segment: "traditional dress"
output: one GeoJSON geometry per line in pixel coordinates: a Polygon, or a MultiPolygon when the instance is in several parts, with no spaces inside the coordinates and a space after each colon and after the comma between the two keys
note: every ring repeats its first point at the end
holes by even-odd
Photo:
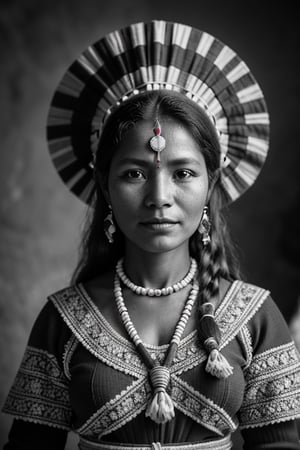
{"type": "MultiPolygon", "coordinates": [[[[258,449],[300,449],[291,420],[300,417],[300,358],[285,321],[268,291],[241,281],[234,281],[216,310],[216,320],[222,332],[221,350],[233,367],[233,375],[223,379],[217,379],[205,371],[206,353],[198,339],[196,329],[183,337],[172,365],[169,392],[175,406],[175,418],[164,424],[157,424],[144,415],[151,393],[147,368],[132,342],[119,334],[108,322],[88,294],[83,284],[71,286],[50,295],[34,325],[23,360],[5,404],[3,411],[21,419],[16,427],[35,428],[37,432],[32,434],[29,448],[47,448],[47,439],[41,437],[43,431],[50,430],[52,438],[65,436],[70,429],[80,434],[80,449],[145,448],[172,448],[175,444],[181,449],[193,441],[193,449],[230,449],[230,434],[240,427],[245,441],[245,448],[258,449]]],[[[162,363],[168,345],[156,346],[145,344],[152,356],[162,363]]],[[[7,449],[28,448],[18,446],[16,432],[11,430],[11,444],[7,444],[7,449]]],[[[57,445],[55,449],[63,448],[65,442],[62,437],[57,445]]]]}

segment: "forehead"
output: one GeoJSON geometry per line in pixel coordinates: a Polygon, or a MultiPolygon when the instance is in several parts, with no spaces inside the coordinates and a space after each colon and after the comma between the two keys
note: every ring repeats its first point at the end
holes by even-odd
{"type": "MultiPolygon", "coordinates": [[[[194,138],[189,130],[181,124],[173,120],[166,118],[160,119],[161,135],[166,139],[166,146],[160,155],[162,164],[169,162],[175,159],[191,159],[196,160],[200,164],[205,165],[205,161],[199,144],[194,138]]],[[[118,147],[113,160],[113,164],[122,163],[123,158],[127,160],[131,158],[136,159],[136,158],[144,160],[146,162],[152,162],[156,159],[157,153],[151,149],[149,141],[154,135],[154,121],[141,121],[134,125],[124,136],[118,147]]]]}

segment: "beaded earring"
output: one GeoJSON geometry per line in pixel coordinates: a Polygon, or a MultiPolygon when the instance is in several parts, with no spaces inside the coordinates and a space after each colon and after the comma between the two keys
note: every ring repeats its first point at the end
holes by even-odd
{"type": "Polygon", "coordinates": [[[206,205],[203,210],[203,212],[199,227],[198,226],[198,230],[201,236],[203,245],[206,246],[211,241],[210,234],[211,225],[209,216],[208,215],[208,208],[206,205]]]}
{"type": "Polygon", "coordinates": [[[109,243],[111,244],[114,242],[113,235],[115,233],[116,229],[113,219],[112,210],[112,208],[110,204],[108,205],[109,209],[109,212],[107,216],[105,217],[104,222],[104,231],[109,243]]]}

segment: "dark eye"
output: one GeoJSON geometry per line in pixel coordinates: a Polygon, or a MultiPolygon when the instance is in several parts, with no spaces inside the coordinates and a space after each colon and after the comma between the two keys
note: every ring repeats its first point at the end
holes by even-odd
{"type": "Polygon", "coordinates": [[[176,178],[182,180],[190,178],[193,174],[192,171],[185,169],[181,169],[176,171],[175,176],[176,178]]]}
{"type": "Polygon", "coordinates": [[[126,175],[126,177],[130,179],[137,180],[144,178],[144,173],[139,170],[128,170],[125,175],[126,175]]]}

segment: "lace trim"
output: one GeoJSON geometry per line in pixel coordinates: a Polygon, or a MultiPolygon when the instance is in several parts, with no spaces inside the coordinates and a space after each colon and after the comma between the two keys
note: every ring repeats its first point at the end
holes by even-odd
{"type": "Polygon", "coordinates": [[[211,400],[200,393],[187,383],[177,376],[172,376],[172,388],[171,395],[176,407],[186,415],[190,417],[196,422],[213,431],[219,435],[222,435],[229,430],[232,432],[237,429],[237,425],[225,411],[211,400]]]}
{"type": "Polygon", "coordinates": [[[72,334],[70,338],[67,342],[65,346],[65,350],[63,356],[63,361],[64,373],[66,377],[70,382],[71,378],[71,374],[69,370],[70,362],[79,342],[78,341],[74,335],[72,334]]]}
{"type": "Polygon", "coordinates": [[[81,436],[89,437],[96,436],[98,440],[103,436],[108,434],[120,428],[139,414],[142,410],[146,409],[148,399],[151,394],[151,388],[146,378],[142,376],[140,379],[135,381],[113,399],[108,402],[104,405],[92,416],[88,420],[85,424],[76,430],[81,436]]]}
{"type": "Polygon", "coordinates": [[[274,348],[254,357],[252,362],[248,369],[245,370],[246,387],[243,404],[239,414],[241,423],[241,428],[245,428],[268,425],[274,423],[300,417],[300,359],[299,354],[293,342],[274,348]]]}
{"type": "Polygon", "coordinates": [[[25,420],[69,430],[71,429],[71,411],[67,381],[54,356],[43,350],[28,346],[25,352],[20,368],[4,405],[3,412],[10,414],[25,420]]]}

